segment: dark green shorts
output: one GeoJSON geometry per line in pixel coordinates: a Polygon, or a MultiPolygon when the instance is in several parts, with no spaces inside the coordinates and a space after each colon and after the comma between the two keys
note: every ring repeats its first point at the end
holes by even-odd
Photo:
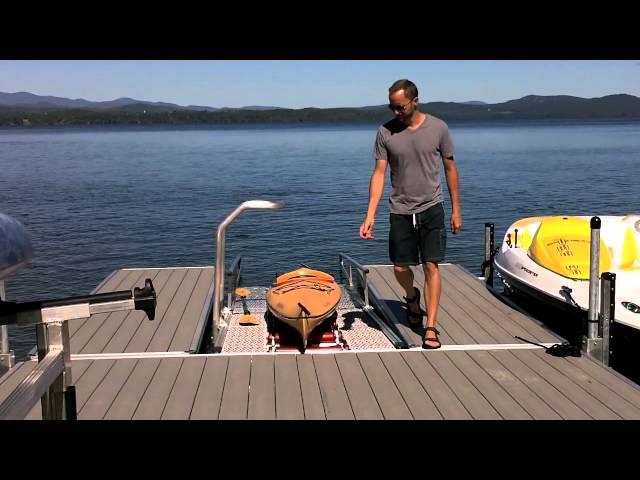
{"type": "Polygon", "coordinates": [[[405,266],[423,264],[427,262],[442,262],[445,256],[446,248],[446,231],[444,217],[445,217],[443,203],[439,203],[415,215],[415,228],[414,224],[414,215],[408,215],[390,214],[389,251],[391,262],[398,266],[405,266]]]}

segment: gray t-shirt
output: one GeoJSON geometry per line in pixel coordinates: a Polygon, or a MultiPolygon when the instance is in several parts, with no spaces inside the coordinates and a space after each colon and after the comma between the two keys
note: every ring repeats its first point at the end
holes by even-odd
{"type": "Polygon", "coordinates": [[[412,214],[419,213],[438,203],[443,201],[439,166],[444,158],[454,156],[454,147],[447,124],[437,117],[428,114],[421,126],[414,130],[408,128],[400,122],[394,119],[379,127],[374,146],[374,160],[380,159],[389,161],[392,190],[389,200],[390,212],[398,214],[412,214]]]}

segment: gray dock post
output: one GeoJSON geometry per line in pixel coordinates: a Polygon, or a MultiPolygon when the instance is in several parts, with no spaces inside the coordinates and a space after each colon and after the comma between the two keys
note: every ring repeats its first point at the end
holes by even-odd
{"type": "MultiPolygon", "coordinates": [[[[15,356],[14,352],[10,350],[8,335],[8,325],[0,326],[0,376],[6,371],[12,368],[15,364],[15,356]]],[[[4,281],[0,279],[0,299],[5,300],[6,295],[4,281]]]]}
{"type": "Polygon", "coordinates": [[[494,223],[485,223],[485,259],[483,271],[482,273],[485,278],[485,281],[488,285],[493,287],[493,270],[492,257],[494,249],[494,223]],[[489,274],[486,273],[488,267],[489,274]]]}
{"type": "Polygon", "coordinates": [[[602,340],[602,351],[601,360],[605,365],[610,366],[613,353],[612,345],[613,333],[613,323],[615,320],[615,297],[616,273],[606,272],[602,274],[601,291],[601,306],[600,325],[602,340]]]}
{"type": "Polygon", "coordinates": [[[602,347],[601,340],[598,336],[598,310],[599,278],[600,244],[600,237],[601,219],[595,215],[590,222],[591,231],[590,252],[589,298],[589,307],[587,321],[586,337],[583,338],[583,348],[588,355],[599,356],[602,347]]]}
{"type": "MultiPolygon", "coordinates": [[[[7,276],[13,273],[19,269],[30,264],[33,253],[30,237],[22,224],[13,218],[5,214],[0,212],[0,300],[6,300],[6,296],[4,280],[7,276]]],[[[7,324],[0,326],[0,375],[6,368],[7,370],[15,365],[15,354],[9,349],[8,330],[7,324]]]]}
{"type": "Polygon", "coordinates": [[[75,390],[67,391],[72,383],[70,338],[69,334],[68,321],[43,324],[36,325],[38,355],[40,363],[50,351],[62,351],[64,366],[62,373],[54,381],[47,392],[42,396],[41,403],[43,420],[61,420],[75,418],[76,413],[70,418],[70,405],[66,405],[70,399],[75,406],[75,398],[71,399],[70,395],[75,396],[75,390]]]}

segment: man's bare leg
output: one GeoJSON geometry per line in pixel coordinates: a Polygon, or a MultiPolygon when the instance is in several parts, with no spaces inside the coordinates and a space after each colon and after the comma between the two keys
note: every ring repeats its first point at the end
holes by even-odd
{"type": "MultiPolygon", "coordinates": [[[[432,327],[436,328],[439,305],[441,294],[441,278],[438,264],[433,262],[425,262],[423,267],[425,278],[425,286],[424,291],[425,301],[425,305],[427,313],[427,327],[432,327]]],[[[427,340],[426,344],[430,346],[437,347],[440,343],[436,340],[427,340]]],[[[430,331],[425,333],[427,338],[435,338],[434,332],[430,331]]]]}
{"type": "MultiPolygon", "coordinates": [[[[394,274],[396,279],[405,291],[406,298],[415,298],[414,281],[414,276],[412,270],[408,267],[394,266],[394,274]]],[[[408,303],[410,311],[417,313],[419,312],[419,305],[415,303],[408,303]]]]}

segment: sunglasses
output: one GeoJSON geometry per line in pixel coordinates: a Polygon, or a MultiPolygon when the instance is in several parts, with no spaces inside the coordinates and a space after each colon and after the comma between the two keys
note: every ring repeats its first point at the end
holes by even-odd
{"type": "Polygon", "coordinates": [[[404,105],[392,105],[390,104],[388,105],[389,109],[393,111],[394,112],[404,112],[407,106],[412,103],[413,100],[411,100],[404,105]]]}

